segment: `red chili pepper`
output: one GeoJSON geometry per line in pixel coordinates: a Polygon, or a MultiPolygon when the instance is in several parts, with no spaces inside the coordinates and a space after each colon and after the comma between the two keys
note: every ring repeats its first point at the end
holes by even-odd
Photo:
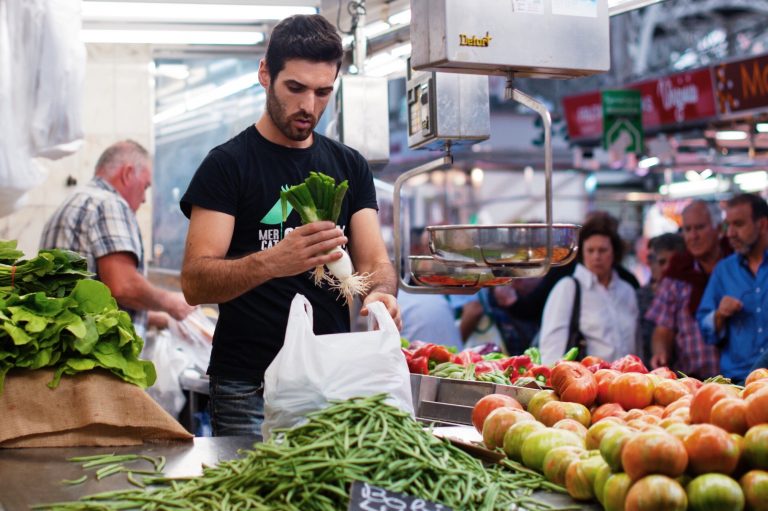
{"type": "Polygon", "coordinates": [[[498,361],[481,361],[475,364],[475,374],[477,375],[489,372],[494,371],[502,370],[498,361]]]}
{"type": "Polygon", "coordinates": [[[408,365],[410,373],[421,374],[429,375],[429,370],[428,365],[429,361],[427,357],[414,357],[409,361],[408,365]]]}
{"type": "Polygon", "coordinates": [[[544,384],[549,386],[550,382],[551,368],[547,366],[543,365],[532,365],[529,369],[524,376],[531,377],[544,384]]]}
{"type": "Polygon", "coordinates": [[[519,355],[510,357],[501,361],[502,366],[502,370],[512,369],[508,372],[512,376],[521,376],[527,371],[532,364],[531,358],[527,355],[519,355]]]}
{"type": "Polygon", "coordinates": [[[420,346],[414,352],[414,357],[422,357],[430,358],[430,355],[437,345],[431,343],[427,343],[420,346]]]}
{"type": "Polygon", "coordinates": [[[429,355],[429,359],[439,363],[447,362],[451,360],[452,353],[445,347],[440,345],[436,345],[429,355]]]}
{"type": "Polygon", "coordinates": [[[482,355],[474,352],[465,350],[457,354],[452,354],[450,361],[460,365],[465,366],[471,363],[477,363],[483,361],[482,355]]]}

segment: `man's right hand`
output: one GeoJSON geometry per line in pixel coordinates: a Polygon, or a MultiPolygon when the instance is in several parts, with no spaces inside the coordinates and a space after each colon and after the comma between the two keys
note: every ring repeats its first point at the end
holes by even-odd
{"type": "Polygon", "coordinates": [[[661,352],[653,355],[651,359],[651,365],[654,370],[660,367],[668,367],[670,362],[670,358],[669,354],[665,352],[661,352]]]}
{"type": "Polygon", "coordinates": [[[272,273],[274,277],[283,277],[297,275],[333,261],[340,259],[342,255],[338,252],[330,254],[326,253],[336,247],[346,244],[348,240],[340,229],[336,227],[334,223],[329,221],[320,221],[300,226],[289,233],[277,244],[263,253],[269,254],[269,260],[273,268],[272,273]]]}
{"type": "Polygon", "coordinates": [[[185,299],[183,294],[179,292],[171,292],[168,297],[165,311],[178,321],[182,320],[188,316],[196,308],[188,304],[185,299]]]}

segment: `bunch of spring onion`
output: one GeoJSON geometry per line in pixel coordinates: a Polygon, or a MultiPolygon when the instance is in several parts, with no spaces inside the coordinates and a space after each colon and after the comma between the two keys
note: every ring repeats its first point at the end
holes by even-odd
{"type": "MultiPolygon", "coordinates": [[[[310,176],[302,183],[281,191],[281,199],[283,222],[288,218],[288,202],[298,212],[303,224],[324,220],[336,223],[340,214],[344,197],[348,188],[348,181],[344,180],[338,186],[332,177],[318,172],[310,172],[310,176]]],[[[349,254],[340,247],[336,247],[328,253],[338,252],[342,254],[341,258],[326,264],[328,272],[321,266],[316,267],[313,273],[314,283],[319,286],[323,280],[332,288],[337,290],[346,303],[350,303],[355,295],[363,294],[368,290],[370,283],[370,274],[356,274],[349,254]]]]}

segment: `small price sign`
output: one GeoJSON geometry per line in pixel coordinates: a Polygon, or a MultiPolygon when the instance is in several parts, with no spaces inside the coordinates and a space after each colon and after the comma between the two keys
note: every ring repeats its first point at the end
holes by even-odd
{"type": "Polygon", "coordinates": [[[393,492],[362,482],[356,481],[352,483],[350,494],[350,503],[347,511],[452,511],[452,508],[401,493],[393,492]]]}

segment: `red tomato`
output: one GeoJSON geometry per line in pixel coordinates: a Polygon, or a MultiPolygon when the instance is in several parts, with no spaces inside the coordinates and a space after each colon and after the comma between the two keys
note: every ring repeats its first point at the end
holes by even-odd
{"type": "Polygon", "coordinates": [[[692,395],[686,395],[673,402],[666,406],[661,418],[666,418],[673,414],[677,410],[681,408],[689,408],[692,400],[692,395]]]}
{"type": "Polygon", "coordinates": [[[686,385],[675,380],[662,380],[656,387],[654,391],[654,402],[659,405],[663,406],[667,406],[681,397],[691,394],[690,390],[686,385]]]}
{"type": "Polygon", "coordinates": [[[735,433],[742,435],[746,432],[748,428],[746,416],[747,408],[747,404],[743,399],[735,398],[724,398],[717,402],[712,408],[710,416],[710,422],[714,425],[719,427],[730,433],[735,433]]]}
{"type": "Polygon", "coordinates": [[[549,481],[559,485],[565,485],[566,472],[570,464],[574,461],[580,458],[581,455],[586,452],[582,447],[568,445],[553,448],[549,451],[544,458],[542,472],[549,481]]]}
{"type": "Polygon", "coordinates": [[[667,432],[667,433],[672,435],[684,442],[685,438],[691,433],[691,426],[687,424],[683,423],[677,423],[664,428],[667,432]]]}
{"type": "Polygon", "coordinates": [[[741,394],[742,399],[747,399],[751,395],[765,388],[768,388],[768,378],[763,380],[759,380],[753,381],[745,386],[741,394]]]}
{"type": "Polygon", "coordinates": [[[768,472],[760,470],[753,470],[746,473],[740,480],[740,484],[743,491],[747,507],[750,511],[768,511],[768,472]]]}
{"type": "Polygon", "coordinates": [[[542,408],[547,403],[551,401],[560,401],[554,390],[540,390],[529,400],[527,407],[527,411],[533,415],[539,421],[541,407],[542,408]]]}
{"type": "Polygon", "coordinates": [[[594,373],[598,384],[598,402],[602,403],[606,403],[610,402],[609,395],[609,388],[610,384],[615,378],[621,374],[620,372],[613,369],[601,369],[594,373]]]}
{"type": "Polygon", "coordinates": [[[660,367],[650,371],[651,374],[655,374],[665,379],[677,380],[677,376],[672,370],[667,367],[660,367]]]}
{"type": "Polygon", "coordinates": [[[713,473],[698,476],[687,485],[687,492],[690,508],[695,511],[743,510],[745,503],[745,498],[739,483],[726,475],[713,473]]]}
{"type": "Polygon", "coordinates": [[[581,458],[571,463],[566,470],[565,486],[570,496],[576,500],[590,500],[595,497],[594,488],[594,483],[598,473],[602,467],[606,465],[605,461],[599,456],[594,456],[589,453],[585,453],[581,458]]]}
{"type": "Polygon", "coordinates": [[[548,430],[538,431],[530,435],[522,447],[521,452],[523,464],[527,467],[541,472],[543,468],[543,463],[546,456],[551,450],[557,447],[568,445],[583,448],[583,440],[573,433],[565,430],[546,429],[548,430]]]}
{"type": "Polygon", "coordinates": [[[749,465],[753,468],[764,470],[768,470],[768,424],[761,424],[750,428],[744,437],[744,455],[749,465]]]}
{"type": "Polygon", "coordinates": [[[553,387],[561,400],[581,404],[585,406],[590,406],[595,400],[597,396],[597,382],[594,375],[585,367],[577,362],[564,361],[559,363],[552,369],[550,381],[553,387]]]}
{"type": "Polygon", "coordinates": [[[494,410],[501,407],[510,407],[522,410],[523,408],[519,402],[510,396],[499,394],[489,394],[480,399],[473,408],[472,415],[472,423],[478,432],[482,433],[483,429],[483,424],[490,413],[494,410]]]}
{"type": "Polygon", "coordinates": [[[675,480],[663,475],[649,475],[634,483],[629,490],[626,497],[625,507],[626,511],[686,511],[688,503],[686,493],[682,486],[675,480]]]}
{"type": "Polygon", "coordinates": [[[570,431],[585,439],[587,434],[587,429],[584,425],[577,421],[573,419],[569,418],[564,418],[557,422],[551,427],[554,429],[562,429],[570,431]]]}
{"type": "Polygon", "coordinates": [[[546,426],[540,422],[535,421],[523,421],[513,424],[507,431],[504,436],[503,443],[503,449],[508,458],[517,461],[522,461],[521,456],[521,450],[523,445],[528,437],[535,432],[546,429],[546,426]]]}
{"type": "Polygon", "coordinates": [[[624,409],[629,410],[636,408],[644,408],[650,405],[653,401],[654,387],[652,382],[645,374],[633,373],[625,373],[620,375],[612,381],[609,387],[609,395],[612,401],[620,404],[624,409]]]}
{"type": "Polygon", "coordinates": [[[601,440],[608,431],[614,428],[621,427],[621,425],[611,421],[603,421],[592,425],[587,431],[585,439],[585,445],[588,450],[598,449],[601,440]]]}
{"type": "Polygon", "coordinates": [[[511,407],[500,407],[490,412],[483,424],[482,434],[484,443],[486,447],[492,450],[503,446],[504,436],[509,428],[517,422],[536,419],[529,413],[520,409],[511,407]]]}
{"type": "Polygon", "coordinates": [[[747,377],[745,381],[745,385],[748,385],[753,382],[763,379],[768,379],[768,368],[759,368],[752,371],[747,377]]]}
{"type": "Polygon", "coordinates": [[[641,359],[635,355],[630,354],[614,361],[610,367],[623,373],[631,372],[648,373],[648,369],[644,365],[641,359]]]}
{"type": "Polygon", "coordinates": [[[552,401],[544,405],[541,409],[538,420],[550,427],[561,420],[567,418],[574,419],[582,424],[586,427],[590,425],[591,417],[589,411],[584,405],[577,403],[558,401],[552,401]]]}
{"type": "Polygon", "coordinates": [[[632,483],[631,479],[624,473],[617,473],[610,476],[603,487],[602,501],[605,511],[624,511],[626,498],[628,492],[632,483]]]}
{"type": "Polygon", "coordinates": [[[760,424],[768,423],[768,389],[761,389],[750,395],[746,400],[746,416],[747,424],[751,427],[760,424]]]}
{"type": "Polygon", "coordinates": [[[739,397],[733,387],[716,383],[709,383],[703,385],[694,395],[690,405],[690,413],[691,423],[709,423],[712,408],[716,402],[727,397],[739,397]]]}
{"type": "Polygon", "coordinates": [[[688,456],[683,442],[668,433],[641,432],[629,439],[622,450],[621,461],[625,472],[635,481],[649,474],[663,474],[672,477],[677,477],[683,473],[688,463],[688,456]]]}
{"type": "Polygon", "coordinates": [[[727,431],[710,424],[700,424],[691,427],[690,433],[685,437],[684,442],[689,461],[689,471],[695,474],[701,474],[711,472],[730,474],[734,471],[738,463],[740,454],[737,444],[727,431]]]}
{"type": "Polygon", "coordinates": [[[581,364],[585,366],[585,367],[589,367],[595,365],[608,364],[605,360],[599,357],[595,356],[586,356],[581,360],[581,364]]]}
{"type": "Polygon", "coordinates": [[[623,419],[626,414],[625,410],[618,403],[605,403],[595,409],[592,414],[592,425],[608,417],[617,417],[623,419]]]}
{"type": "Polygon", "coordinates": [[[649,405],[643,409],[646,413],[657,417],[661,420],[664,410],[663,406],[654,405],[649,405]]]}
{"type": "Polygon", "coordinates": [[[614,472],[620,472],[622,469],[621,454],[627,442],[638,433],[626,427],[620,427],[618,428],[611,428],[604,433],[599,444],[599,451],[604,459],[614,472]]]}
{"type": "Polygon", "coordinates": [[[685,377],[677,380],[687,386],[691,392],[691,393],[695,393],[704,383],[699,380],[692,377],[685,377]]]}

